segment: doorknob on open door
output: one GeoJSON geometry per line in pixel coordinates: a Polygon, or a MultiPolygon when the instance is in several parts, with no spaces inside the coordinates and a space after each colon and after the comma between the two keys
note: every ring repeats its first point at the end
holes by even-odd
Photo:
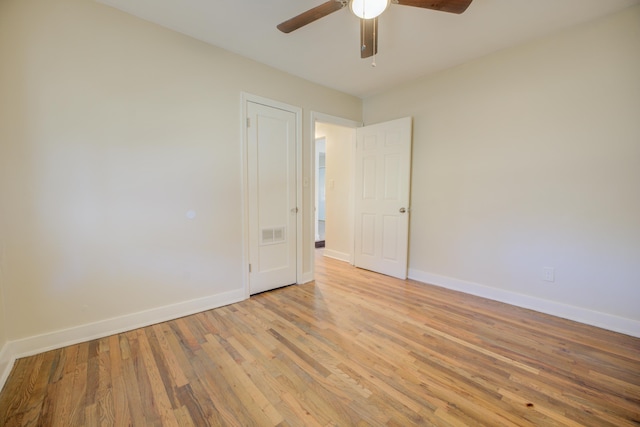
{"type": "Polygon", "coordinates": [[[406,211],[407,210],[403,207],[402,206],[399,210],[400,213],[405,213],[406,211]]]}

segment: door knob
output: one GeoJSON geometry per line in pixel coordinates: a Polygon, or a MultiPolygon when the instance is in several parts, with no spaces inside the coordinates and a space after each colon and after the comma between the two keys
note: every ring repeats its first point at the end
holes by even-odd
{"type": "Polygon", "coordinates": [[[399,210],[400,213],[405,213],[406,211],[407,210],[403,207],[402,206],[399,210]]]}

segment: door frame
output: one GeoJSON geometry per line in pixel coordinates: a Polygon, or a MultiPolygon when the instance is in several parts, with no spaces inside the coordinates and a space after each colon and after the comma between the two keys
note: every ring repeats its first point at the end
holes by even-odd
{"type": "MultiPolygon", "coordinates": [[[[316,122],[326,123],[355,129],[364,126],[362,122],[352,120],[314,111],[310,112],[310,132],[309,136],[311,143],[309,161],[308,167],[311,184],[310,193],[315,196],[316,186],[315,163],[316,122]]],[[[309,257],[308,261],[310,268],[308,281],[314,280],[315,276],[315,222],[314,224],[315,213],[313,208],[315,205],[315,200],[312,200],[310,222],[308,233],[311,237],[309,247],[309,257]]],[[[355,182],[355,162],[352,177],[352,183],[355,182]]],[[[355,154],[355,144],[352,148],[355,154]]],[[[355,238],[352,243],[355,248],[355,238]]],[[[351,263],[353,265],[353,256],[351,263]]]]}
{"type": "Polygon", "coordinates": [[[302,219],[305,211],[302,196],[302,108],[249,93],[241,92],[241,152],[242,190],[243,234],[242,245],[243,249],[242,262],[242,279],[245,297],[250,298],[249,253],[249,194],[248,171],[248,133],[247,129],[248,111],[247,104],[250,102],[286,111],[295,114],[296,133],[295,131],[296,145],[296,204],[298,211],[296,218],[296,283],[303,283],[302,271],[303,267],[303,236],[302,219]]]}
{"type": "Polygon", "coordinates": [[[313,142],[313,147],[312,154],[314,157],[314,163],[313,174],[314,178],[313,195],[313,210],[314,214],[313,218],[314,224],[314,244],[316,241],[318,228],[317,225],[319,221],[318,202],[319,196],[318,179],[317,172],[319,168],[319,156],[318,149],[319,141],[322,140],[325,145],[325,157],[326,155],[326,137],[322,137],[318,138],[315,138],[313,142]]]}

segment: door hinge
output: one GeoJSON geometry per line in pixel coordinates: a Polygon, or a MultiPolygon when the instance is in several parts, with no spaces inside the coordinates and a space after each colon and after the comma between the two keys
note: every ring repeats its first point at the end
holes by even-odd
{"type": "Polygon", "coordinates": [[[249,273],[253,272],[252,271],[252,266],[253,265],[249,264],[249,273]]]}
{"type": "Polygon", "coordinates": [[[247,118],[246,121],[246,126],[249,127],[250,127],[250,118],[247,118]]]}

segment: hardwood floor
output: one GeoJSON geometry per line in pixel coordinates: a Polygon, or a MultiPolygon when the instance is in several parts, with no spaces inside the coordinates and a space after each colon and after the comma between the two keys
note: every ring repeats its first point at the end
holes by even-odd
{"type": "Polygon", "coordinates": [[[252,426],[479,425],[506,426],[640,426],[640,340],[511,306],[411,281],[401,281],[354,268],[343,262],[318,257],[315,283],[293,286],[254,296],[251,300],[172,321],[18,360],[0,396],[0,425],[83,426],[105,425],[166,426],[252,426]]]}

